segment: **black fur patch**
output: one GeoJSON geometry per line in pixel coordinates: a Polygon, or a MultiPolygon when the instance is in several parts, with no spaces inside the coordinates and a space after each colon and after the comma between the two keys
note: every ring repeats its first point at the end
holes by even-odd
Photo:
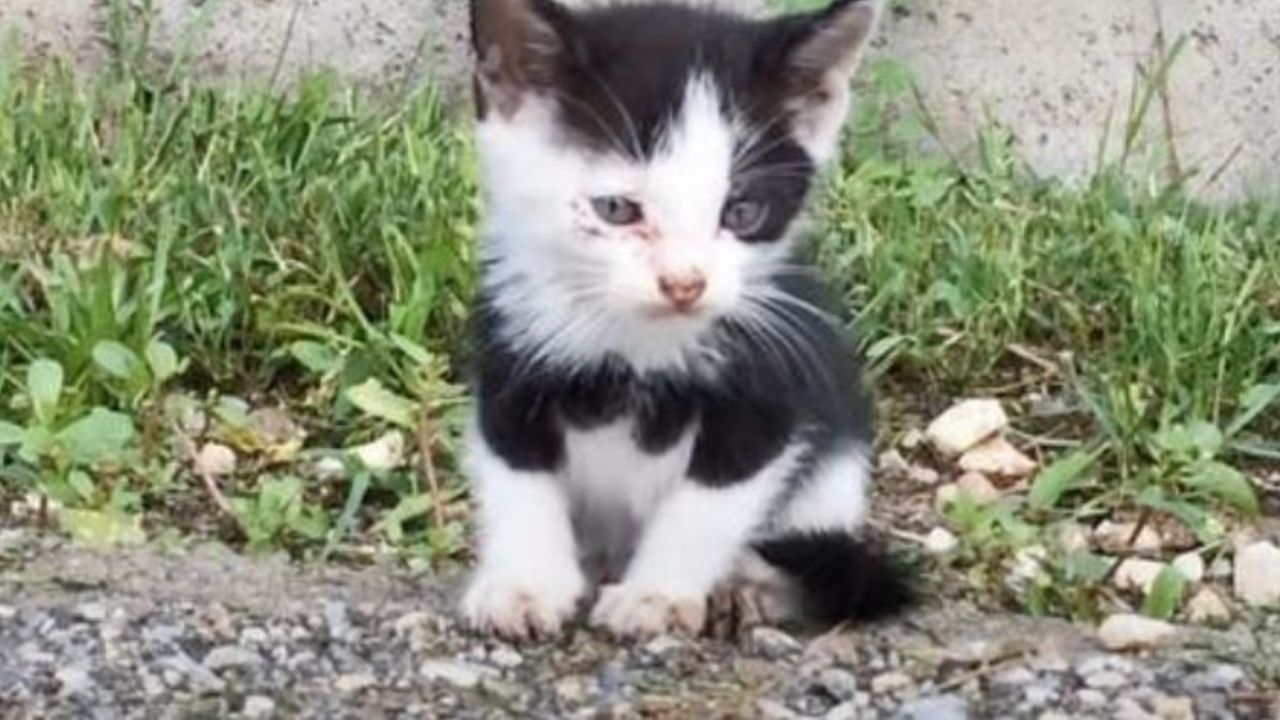
{"type": "Polygon", "coordinates": [[[911,568],[903,560],[893,557],[882,547],[848,533],[832,531],[806,533],[793,533],[758,543],[755,548],[762,558],[792,579],[798,589],[804,617],[827,629],[843,622],[877,620],[898,614],[914,604],[916,596],[911,568]]]}

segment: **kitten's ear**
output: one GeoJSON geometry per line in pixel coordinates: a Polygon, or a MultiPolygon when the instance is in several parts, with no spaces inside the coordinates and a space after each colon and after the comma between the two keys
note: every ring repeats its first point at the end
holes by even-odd
{"type": "Polygon", "coordinates": [[[515,113],[525,93],[545,88],[553,83],[560,61],[569,50],[570,34],[573,19],[569,11],[553,0],[471,0],[471,32],[477,59],[475,76],[477,109],[482,119],[491,108],[508,117],[515,113]]]}
{"type": "Polygon", "coordinates": [[[849,103],[849,84],[879,19],[881,0],[836,0],[823,10],[786,17],[779,20],[768,60],[773,66],[782,68],[786,99],[793,118],[793,131],[799,141],[820,159],[825,160],[834,150],[849,103]]]}

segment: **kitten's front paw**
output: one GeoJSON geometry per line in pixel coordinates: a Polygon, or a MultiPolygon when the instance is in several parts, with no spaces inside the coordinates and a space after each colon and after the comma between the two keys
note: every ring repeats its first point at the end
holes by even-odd
{"type": "Polygon", "coordinates": [[[702,631],[706,616],[706,597],[676,597],[651,589],[636,586],[625,583],[604,587],[591,615],[591,625],[602,629],[619,639],[643,639],[671,632],[697,635],[702,631]]]}
{"type": "Polygon", "coordinates": [[[563,573],[558,577],[544,576],[538,580],[522,582],[493,573],[481,571],[472,582],[464,596],[461,606],[462,618],[471,629],[484,633],[490,633],[511,641],[521,641],[545,639],[556,635],[576,611],[578,599],[585,589],[585,582],[580,574],[563,573]]]}

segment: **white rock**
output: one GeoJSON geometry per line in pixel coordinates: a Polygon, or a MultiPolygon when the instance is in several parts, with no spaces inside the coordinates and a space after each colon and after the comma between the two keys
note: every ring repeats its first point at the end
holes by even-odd
{"type": "Polygon", "coordinates": [[[1136,523],[1129,522],[1120,523],[1104,520],[1094,530],[1093,537],[1095,545],[1104,552],[1112,553],[1133,552],[1146,553],[1159,552],[1163,546],[1163,541],[1159,532],[1148,523],[1139,531],[1136,523]],[[1132,537],[1133,543],[1129,544],[1132,537]]]}
{"type": "Polygon", "coordinates": [[[935,508],[939,513],[943,512],[946,506],[956,501],[959,497],[961,492],[958,486],[954,483],[947,483],[938,488],[935,495],[935,508]]]}
{"type": "Polygon", "coordinates": [[[930,487],[937,485],[941,478],[937,470],[927,466],[921,465],[911,465],[907,471],[907,477],[910,482],[917,486],[930,487]]]}
{"type": "Polygon", "coordinates": [[[1238,551],[1235,561],[1234,580],[1235,595],[1251,606],[1280,606],[1280,548],[1269,542],[1262,541],[1251,544],[1238,551]]]}
{"type": "Polygon", "coordinates": [[[420,667],[420,673],[429,681],[440,681],[461,689],[471,689],[477,687],[486,676],[493,676],[497,674],[491,669],[465,662],[446,659],[432,659],[424,662],[420,667]]]}
{"type": "Polygon", "coordinates": [[[1193,623],[1210,625],[1222,623],[1230,620],[1232,614],[1230,609],[1216,590],[1207,587],[1200,589],[1187,603],[1187,617],[1193,623]]]}
{"type": "Polygon", "coordinates": [[[1056,538],[1060,548],[1067,553],[1081,552],[1090,549],[1090,535],[1088,529],[1084,525],[1074,522],[1066,522],[1056,526],[1056,538]]]}
{"type": "Polygon", "coordinates": [[[1048,550],[1042,545],[1031,545],[1018,550],[1013,559],[1012,565],[1006,577],[1005,581],[1008,586],[1016,590],[1025,589],[1029,583],[1035,582],[1045,574],[1044,564],[1048,557],[1048,550]]]}
{"type": "Polygon", "coordinates": [[[759,654],[772,659],[779,659],[798,652],[802,649],[801,643],[789,634],[781,630],[766,626],[753,628],[750,635],[752,648],[759,654]]]}
{"type": "Polygon", "coordinates": [[[1190,584],[1198,584],[1204,577],[1206,570],[1205,562],[1198,552],[1191,551],[1178,556],[1172,561],[1172,565],[1190,584]]]}
{"type": "Polygon", "coordinates": [[[967,472],[956,481],[956,486],[960,492],[967,495],[975,502],[981,504],[991,504],[1000,498],[1000,492],[983,474],[976,472],[967,472]]]}
{"type": "Polygon", "coordinates": [[[1154,647],[1170,640],[1177,634],[1177,627],[1169,623],[1135,614],[1117,614],[1109,617],[1102,623],[1098,630],[1098,638],[1106,648],[1113,651],[1134,650],[1154,647]]]}
{"type": "Polygon", "coordinates": [[[317,480],[327,482],[331,482],[341,480],[346,477],[346,467],[344,463],[339,457],[327,456],[319,459],[315,462],[314,469],[314,474],[317,480]]]}
{"type": "Polygon", "coordinates": [[[490,650],[488,657],[489,661],[496,666],[509,669],[520,666],[524,661],[522,655],[514,649],[506,645],[500,645],[490,650]]]}
{"type": "Polygon", "coordinates": [[[984,440],[1002,431],[1008,424],[1008,419],[999,401],[994,399],[974,399],[963,401],[953,406],[933,421],[926,430],[926,437],[939,451],[948,456],[958,456],[984,440]]]}
{"type": "Polygon", "coordinates": [[[234,645],[223,645],[210,650],[203,660],[203,665],[211,670],[216,671],[228,668],[239,668],[256,666],[262,664],[262,658],[257,652],[234,645]]]}
{"type": "Polygon", "coordinates": [[[234,473],[237,463],[237,456],[232,449],[224,445],[216,443],[208,443],[200,451],[194,461],[194,470],[199,475],[211,477],[220,477],[234,473]]]}
{"type": "Polygon", "coordinates": [[[905,476],[909,469],[909,464],[899,451],[895,449],[890,449],[882,452],[877,461],[877,469],[887,477],[896,478],[905,476]]]}
{"type": "Polygon", "coordinates": [[[341,694],[355,694],[367,688],[375,686],[377,683],[376,679],[370,674],[366,673],[347,673],[339,676],[334,682],[334,687],[337,692],[341,694]]]}
{"type": "Polygon", "coordinates": [[[242,716],[248,720],[265,720],[275,715],[276,707],[274,702],[271,698],[260,695],[253,695],[246,698],[242,711],[242,716]]]}
{"type": "Polygon", "coordinates": [[[917,428],[912,428],[904,434],[899,443],[901,447],[909,451],[917,449],[926,439],[925,435],[917,428]]]}
{"type": "Polygon", "coordinates": [[[923,542],[924,549],[929,553],[935,555],[944,555],[954,550],[959,544],[958,538],[954,534],[942,527],[936,527],[926,536],[923,542]]]}
{"type": "Polygon", "coordinates": [[[959,461],[960,468],[965,471],[981,473],[991,476],[1018,478],[1026,477],[1037,469],[1037,463],[1016,448],[1002,436],[997,435],[964,452],[959,461]]]}
{"type": "Polygon", "coordinates": [[[873,693],[879,695],[894,693],[913,687],[914,682],[910,676],[900,671],[888,671],[880,674],[871,679],[870,689],[873,693]]]}
{"type": "Polygon", "coordinates": [[[1196,720],[1197,715],[1193,699],[1189,697],[1174,697],[1163,695],[1159,695],[1152,700],[1152,711],[1159,720],[1196,720]]]}
{"type": "Polygon", "coordinates": [[[1112,581],[1115,586],[1122,590],[1138,590],[1145,594],[1149,591],[1159,575],[1167,565],[1161,562],[1139,558],[1128,558],[1122,561],[1113,576],[1112,581]]]}
{"type": "Polygon", "coordinates": [[[356,456],[367,469],[377,472],[386,472],[400,468],[406,463],[406,439],[402,432],[394,430],[388,432],[373,442],[351,449],[352,454],[356,456]]]}

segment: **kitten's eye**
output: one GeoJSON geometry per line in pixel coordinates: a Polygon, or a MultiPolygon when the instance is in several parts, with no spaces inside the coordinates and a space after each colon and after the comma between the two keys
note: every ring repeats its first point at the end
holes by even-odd
{"type": "Polygon", "coordinates": [[[617,226],[631,225],[640,222],[643,218],[643,212],[641,206],[636,202],[624,197],[616,196],[605,196],[592,199],[592,206],[599,217],[607,223],[617,226]]]}
{"type": "Polygon", "coordinates": [[[760,230],[763,226],[768,214],[768,207],[762,202],[744,199],[737,199],[729,202],[723,210],[721,223],[723,227],[738,236],[750,235],[760,230]]]}

